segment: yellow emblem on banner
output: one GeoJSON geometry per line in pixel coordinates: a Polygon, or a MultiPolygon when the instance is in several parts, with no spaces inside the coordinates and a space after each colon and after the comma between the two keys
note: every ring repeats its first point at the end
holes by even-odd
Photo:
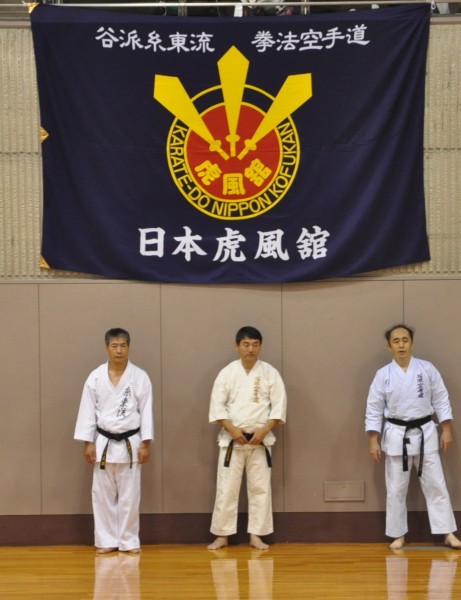
{"type": "Polygon", "coordinates": [[[312,97],[312,78],[310,73],[288,76],[275,97],[263,90],[247,83],[249,60],[233,45],[217,63],[221,85],[210,87],[191,98],[178,77],[157,74],[154,83],[154,98],[175,116],[167,138],[167,156],[170,173],[181,194],[198,210],[216,219],[239,220],[256,217],[272,209],[286,194],[295,180],[300,158],[300,145],[297,131],[291,114],[312,97]]]}

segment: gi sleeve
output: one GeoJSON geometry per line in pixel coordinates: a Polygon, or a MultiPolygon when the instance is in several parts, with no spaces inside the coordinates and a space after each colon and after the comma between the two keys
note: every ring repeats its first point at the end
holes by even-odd
{"type": "Polygon", "coordinates": [[[385,398],[383,382],[379,372],[377,372],[369,389],[366,407],[365,424],[365,432],[374,431],[381,432],[382,425],[385,405],[385,398]]]}
{"type": "Polygon", "coordinates": [[[90,374],[84,385],[80,403],[74,435],[74,439],[82,441],[91,442],[95,442],[97,424],[96,411],[96,403],[95,390],[93,384],[93,378],[90,374]]]}
{"type": "Polygon", "coordinates": [[[274,369],[275,375],[271,391],[271,407],[269,417],[269,419],[279,420],[283,425],[286,421],[287,401],[286,389],[282,378],[278,371],[274,369]]]}
{"type": "Polygon", "coordinates": [[[432,365],[430,371],[431,395],[431,403],[436,413],[439,424],[444,421],[453,419],[451,404],[449,399],[449,395],[441,376],[438,370],[432,365]]]}
{"type": "Polygon", "coordinates": [[[213,386],[210,399],[209,414],[209,422],[212,423],[225,419],[229,419],[229,413],[227,408],[227,404],[229,396],[228,388],[226,382],[224,374],[224,369],[218,375],[213,386]]]}
{"type": "Polygon", "coordinates": [[[154,439],[154,427],[153,404],[153,391],[150,379],[146,373],[144,373],[141,384],[139,393],[138,404],[140,416],[140,432],[142,441],[154,439]]]}

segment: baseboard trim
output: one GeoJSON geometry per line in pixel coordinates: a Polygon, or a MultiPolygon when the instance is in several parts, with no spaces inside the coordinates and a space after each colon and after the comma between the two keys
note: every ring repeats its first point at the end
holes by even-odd
{"type": "MultiPolygon", "coordinates": [[[[384,512],[333,512],[311,513],[274,513],[274,533],[266,538],[269,543],[370,543],[388,541],[384,534],[385,518],[384,512]]],[[[93,545],[93,515],[0,515],[0,544],[4,546],[67,545],[93,545]]],[[[167,544],[208,543],[213,537],[209,530],[211,515],[203,513],[185,514],[141,514],[141,540],[143,544],[167,544]]],[[[438,536],[431,536],[426,512],[409,512],[408,516],[409,528],[408,541],[419,542],[430,541],[438,536]]],[[[238,533],[229,540],[231,544],[245,543],[249,540],[246,531],[247,515],[239,514],[238,533]]]]}

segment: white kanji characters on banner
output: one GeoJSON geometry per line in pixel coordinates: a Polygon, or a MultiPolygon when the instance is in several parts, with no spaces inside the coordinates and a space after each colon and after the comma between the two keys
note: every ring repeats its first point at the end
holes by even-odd
{"type": "Polygon", "coordinates": [[[140,233],[140,254],[144,256],[152,256],[163,257],[164,253],[164,246],[165,230],[159,227],[155,228],[149,228],[139,229],[140,233]],[[153,237],[148,237],[151,233],[153,237]],[[151,250],[147,248],[151,246],[151,250]]]}
{"type": "Polygon", "coordinates": [[[185,230],[185,235],[183,236],[174,237],[174,240],[179,242],[178,247],[171,253],[174,255],[182,252],[185,256],[186,261],[190,262],[192,253],[195,253],[201,255],[205,255],[207,254],[204,250],[200,248],[196,242],[202,240],[202,236],[198,235],[192,235],[192,229],[184,225],[183,229],[185,230]]]}
{"type": "Polygon", "coordinates": [[[316,259],[325,257],[327,252],[326,244],[326,240],[330,235],[329,231],[322,230],[319,226],[315,225],[313,228],[314,232],[311,234],[307,228],[302,228],[302,232],[297,241],[297,245],[299,253],[302,259],[309,257],[316,259]]]}
{"type": "Polygon", "coordinates": [[[264,232],[258,231],[259,239],[259,244],[255,259],[260,258],[266,258],[270,257],[275,258],[279,258],[283,260],[289,260],[289,255],[287,251],[282,249],[282,239],[284,232],[279,229],[274,231],[264,232]]]}
{"type": "Polygon", "coordinates": [[[217,238],[218,248],[213,261],[219,260],[222,254],[220,262],[224,262],[230,259],[231,261],[240,262],[247,260],[240,248],[240,243],[246,241],[246,238],[237,230],[233,230],[230,228],[226,227],[227,236],[217,238]]]}
{"type": "MultiPolygon", "coordinates": [[[[326,243],[331,233],[314,224],[311,233],[307,227],[301,228],[301,233],[296,241],[296,245],[301,259],[311,258],[315,260],[326,257],[327,251],[326,243]]],[[[216,238],[217,248],[212,262],[243,262],[248,259],[240,246],[249,240],[239,231],[229,227],[225,227],[225,235],[216,238]]],[[[254,259],[267,259],[271,258],[286,261],[290,260],[289,251],[283,248],[282,241],[284,230],[278,229],[271,231],[258,231],[259,240],[257,250],[254,259]]],[[[165,256],[165,239],[166,233],[164,229],[160,227],[140,229],[140,254],[144,256],[153,256],[161,258],[165,256]]],[[[204,256],[209,255],[197,244],[203,239],[201,235],[192,233],[192,228],[184,226],[185,235],[171,238],[178,242],[176,249],[170,253],[176,255],[183,254],[186,261],[190,262],[193,254],[204,256]]]]}

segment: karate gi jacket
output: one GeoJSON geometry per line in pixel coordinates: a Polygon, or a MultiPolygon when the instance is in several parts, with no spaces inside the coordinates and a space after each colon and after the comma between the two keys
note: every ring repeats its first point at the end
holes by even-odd
{"type": "MultiPolygon", "coordinates": [[[[441,376],[437,369],[430,362],[412,357],[406,372],[393,360],[390,364],[378,370],[370,387],[367,401],[365,427],[366,432],[373,431],[382,432],[381,445],[383,451],[389,455],[396,456],[402,455],[403,441],[404,434],[410,441],[407,445],[408,455],[418,455],[420,450],[421,430],[416,428],[409,430],[405,433],[405,426],[391,424],[383,419],[391,418],[407,421],[418,419],[435,414],[439,423],[452,418],[452,411],[448,393],[441,376]]],[[[425,453],[438,451],[439,445],[436,425],[433,420],[421,426],[424,433],[425,453]]]]}
{"type": "MultiPolygon", "coordinates": [[[[216,422],[223,419],[228,419],[237,427],[242,428],[244,432],[250,433],[263,426],[271,419],[276,419],[284,423],[286,419],[286,407],[287,403],[285,386],[279,372],[267,362],[258,360],[248,374],[246,372],[240,359],[230,363],[220,371],[214,383],[210,399],[209,422],[216,422]]],[[[218,435],[218,444],[222,447],[227,446],[232,439],[228,431],[223,426],[218,435]]],[[[264,445],[269,446],[275,443],[275,436],[271,430],[263,439],[264,445]]]]}
{"type": "MultiPolygon", "coordinates": [[[[115,387],[110,379],[108,362],[101,365],[90,373],[84,385],[74,435],[74,439],[83,441],[94,442],[96,447],[96,461],[100,462],[105,447],[107,443],[107,438],[97,432],[97,427],[112,433],[122,433],[140,427],[140,432],[130,437],[133,454],[133,461],[137,462],[138,450],[142,440],[153,440],[153,395],[151,382],[146,372],[129,361],[121,378],[115,387]]],[[[125,463],[130,462],[130,458],[125,441],[111,440],[108,446],[106,461],[113,463],[125,463]]]]}

